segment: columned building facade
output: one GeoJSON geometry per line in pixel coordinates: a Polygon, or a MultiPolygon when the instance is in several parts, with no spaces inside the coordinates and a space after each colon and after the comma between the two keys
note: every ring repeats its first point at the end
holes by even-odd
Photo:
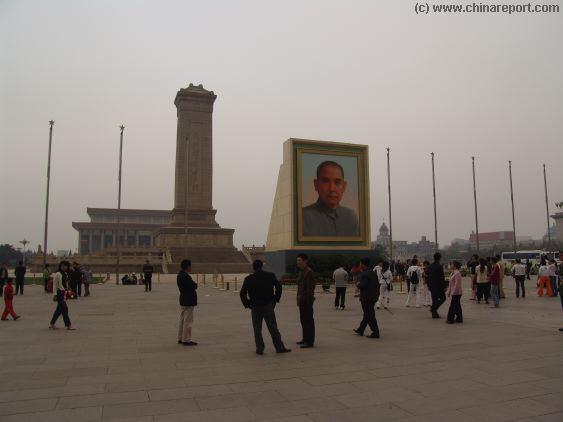
{"type": "MultiPolygon", "coordinates": [[[[120,246],[132,248],[154,247],[155,234],[161,228],[171,223],[171,211],[167,210],[121,209],[120,214],[120,246]]],[[[87,208],[87,213],[90,218],[90,222],[73,222],[71,226],[78,231],[78,253],[81,255],[93,253],[107,249],[115,248],[117,235],[117,209],[103,208],[87,208]]]]}

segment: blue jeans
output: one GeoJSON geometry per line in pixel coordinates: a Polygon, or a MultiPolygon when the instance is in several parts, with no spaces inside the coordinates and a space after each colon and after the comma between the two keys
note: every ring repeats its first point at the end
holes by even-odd
{"type": "Polygon", "coordinates": [[[557,276],[550,276],[550,280],[552,289],[554,295],[557,295],[558,290],[557,281],[557,276]]]}
{"type": "Polygon", "coordinates": [[[490,293],[491,293],[491,297],[495,306],[498,306],[500,301],[499,285],[497,284],[491,284],[491,288],[490,293]]]}

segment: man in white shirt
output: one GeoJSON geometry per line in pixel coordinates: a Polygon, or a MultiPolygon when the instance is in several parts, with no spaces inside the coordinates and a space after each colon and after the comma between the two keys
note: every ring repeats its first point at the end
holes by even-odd
{"type": "Polygon", "coordinates": [[[418,309],[420,306],[421,298],[421,294],[422,290],[419,285],[423,281],[423,277],[422,268],[418,264],[418,259],[414,257],[411,262],[411,266],[407,269],[407,277],[410,281],[410,286],[405,306],[408,307],[410,306],[411,297],[413,296],[413,292],[416,295],[415,304],[418,309]]]}
{"type": "Polygon", "coordinates": [[[515,280],[516,286],[516,297],[519,298],[520,296],[520,288],[522,292],[522,298],[525,298],[525,287],[524,283],[526,278],[526,266],[522,264],[520,259],[516,259],[515,263],[512,268],[512,274],[515,280]]]}
{"type": "Polygon", "coordinates": [[[336,309],[344,310],[345,306],[345,300],[346,290],[348,282],[349,276],[347,272],[343,267],[340,267],[335,270],[333,274],[333,278],[335,282],[335,287],[336,293],[334,305],[336,309]]]}

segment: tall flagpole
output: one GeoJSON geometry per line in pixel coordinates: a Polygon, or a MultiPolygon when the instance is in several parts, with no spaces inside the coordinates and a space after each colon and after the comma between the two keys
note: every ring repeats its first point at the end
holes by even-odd
{"type": "Polygon", "coordinates": [[[46,200],[45,211],[44,232],[43,253],[43,267],[47,266],[46,265],[47,259],[47,252],[48,230],[48,219],[49,207],[50,185],[50,178],[51,160],[52,142],[53,128],[54,124],[54,120],[50,120],[49,123],[50,126],[49,131],[49,143],[48,152],[47,175],[46,200]]]}
{"type": "Polygon", "coordinates": [[[548,191],[547,185],[546,166],[547,165],[543,164],[544,186],[545,190],[546,212],[547,223],[547,227],[548,245],[547,244],[548,250],[551,246],[551,239],[549,213],[548,191]]]}
{"type": "Polygon", "coordinates": [[[125,126],[121,124],[120,129],[120,140],[119,159],[118,182],[118,202],[117,215],[116,238],[116,254],[117,252],[116,261],[116,284],[119,284],[120,262],[120,230],[121,226],[120,222],[121,200],[122,178],[122,162],[123,140],[123,134],[125,126]]]}
{"type": "Polygon", "coordinates": [[[436,197],[435,176],[435,156],[434,152],[431,153],[432,165],[432,176],[433,190],[434,210],[434,214],[435,236],[435,248],[436,252],[439,250],[438,241],[437,215],[436,197]]]}
{"type": "Polygon", "coordinates": [[[389,215],[389,261],[391,262],[393,258],[393,246],[392,224],[391,191],[391,185],[390,178],[391,180],[390,165],[390,148],[387,148],[387,165],[388,185],[389,215]]]}
{"type": "Polygon", "coordinates": [[[473,155],[472,160],[473,180],[474,196],[475,218],[476,238],[476,242],[477,254],[479,255],[480,250],[479,245],[480,247],[479,234],[478,217],[476,187],[475,166],[475,158],[473,155]]]}
{"type": "Polygon", "coordinates": [[[515,222],[515,214],[514,199],[513,188],[512,167],[512,161],[509,161],[509,168],[510,188],[511,204],[512,208],[512,212],[513,232],[513,237],[514,235],[513,243],[514,253],[518,252],[517,251],[516,227],[515,222]]]}

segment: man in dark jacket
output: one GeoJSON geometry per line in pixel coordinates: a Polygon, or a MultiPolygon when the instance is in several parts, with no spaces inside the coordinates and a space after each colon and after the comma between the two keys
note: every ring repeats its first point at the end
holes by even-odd
{"type": "Polygon", "coordinates": [[[372,334],[368,338],[380,338],[379,330],[375,314],[375,304],[379,298],[380,292],[380,284],[376,272],[370,269],[370,258],[364,257],[361,261],[362,272],[359,278],[358,286],[360,290],[360,300],[363,312],[363,318],[358,328],[354,330],[358,335],[363,336],[365,329],[368,325],[372,331],[372,334]]]}
{"type": "Polygon", "coordinates": [[[145,292],[149,292],[152,291],[152,275],[154,270],[152,265],[149,262],[149,260],[146,260],[146,262],[143,266],[142,271],[144,275],[145,292]]]}
{"type": "Polygon", "coordinates": [[[18,293],[24,294],[24,287],[25,281],[26,267],[24,266],[22,261],[20,261],[18,266],[16,266],[14,271],[16,282],[15,296],[19,294],[18,293]]]}
{"type": "Polygon", "coordinates": [[[314,294],[316,281],[314,273],[308,265],[308,256],[302,253],[297,256],[297,266],[300,270],[298,278],[297,294],[296,298],[300,314],[300,320],[302,327],[302,340],[296,343],[302,348],[309,348],[314,347],[315,337],[315,329],[313,305],[315,299],[314,294]]]}
{"type": "Polygon", "coordinates": [[[434,319],[441,318],[437,311],[440,306],[446,301],[445,292],[445,279],[443,267],[441,263],[441,253],[434,253],[434,261],[428,268],[428,286],[431,293],[432,301],[432,305],[430,311],[434,319]]]}
{"type": "Polygon", "coordinates": [[[180,294],[179,300],[181,308],[178,337],[178,344],[182,344],[185,346],[194,346],[198,344],[192,340],[192,330],[194,309],[197,304],[197,295],[196,291],[197,287],[197,283],[194,282],[189,273],[191,270],[191,260],[184,259],[181,263],[181,269],[177,276],[177,283],[180,294]]]}
{"type": "Polygon", "coordinates": [[[70,275],[70,287],[73,293],[73,299],[76,299],[81,296],[82,285],[83,279],[83,275],[81,267],[79,263],[73,261],[73,266],[70,275]]]}
{"type": "Polygon", "coordinates": [[[262,335],[262,321],[265,321],[277,353],[286,353],[292,351],[284,346],[277,325],[274,309],[276,303],[280,302],[282,291],[282,286],[273,273],[262,271],[263,263],[259,260],[254,260],[253,265],[254,273],[246,277],[240,292],[240,298],[245,308],[251,308],[252,321],[256,346],[256,353],[261,356],[264,352],[265,345],[262,335]]]}

